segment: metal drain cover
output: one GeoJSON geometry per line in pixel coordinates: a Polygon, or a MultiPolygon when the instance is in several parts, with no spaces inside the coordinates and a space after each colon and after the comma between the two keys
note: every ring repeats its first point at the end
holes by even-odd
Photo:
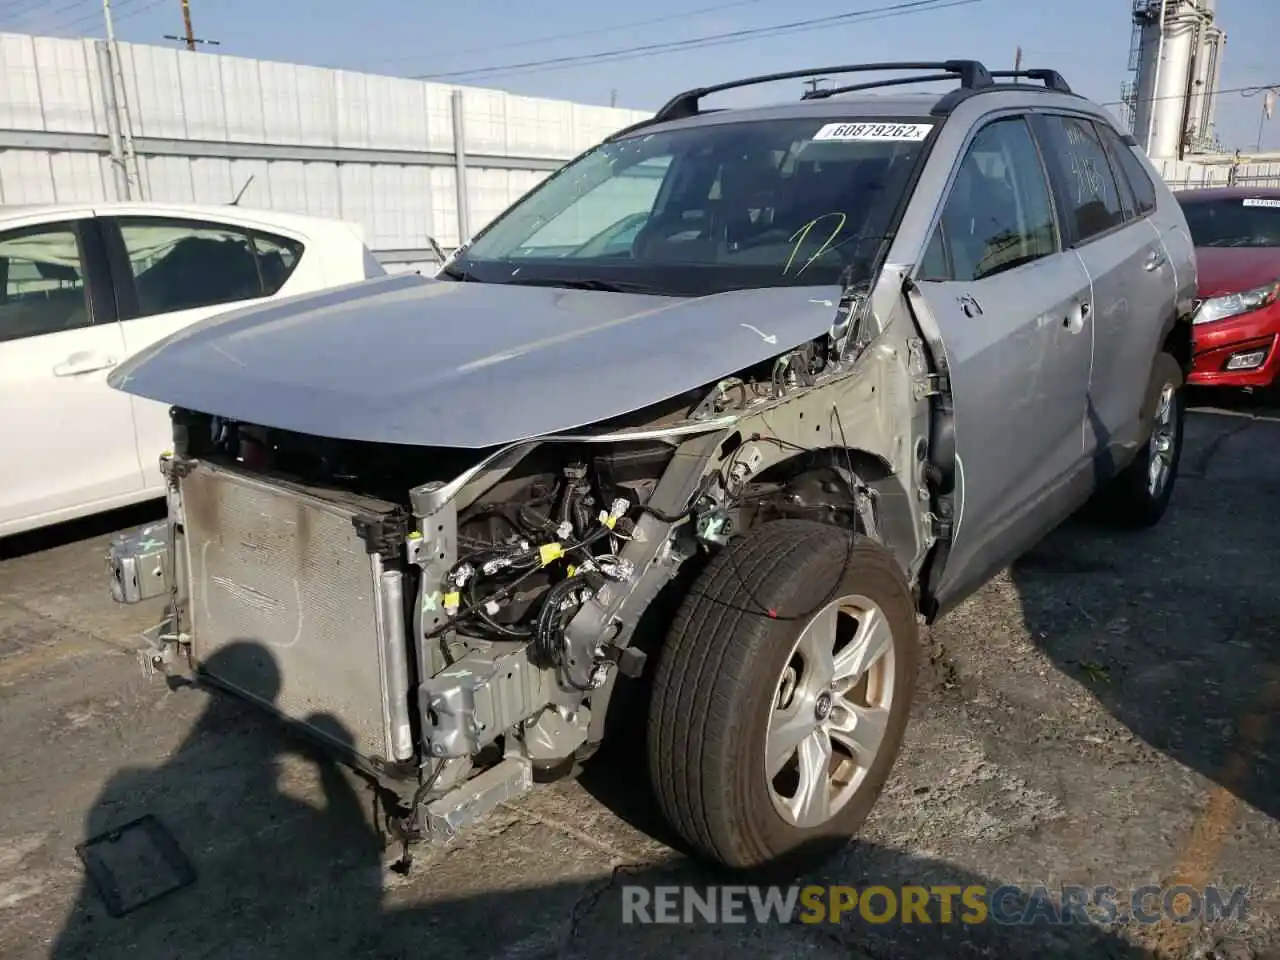
{"type": "Polygon", "coordinates": [[[195,869],[169,832],[153,815],[148,814],[91,838],[75,847],[90,879],[111,916],[120,917],[194,882],[196,878],[195,869]]]}

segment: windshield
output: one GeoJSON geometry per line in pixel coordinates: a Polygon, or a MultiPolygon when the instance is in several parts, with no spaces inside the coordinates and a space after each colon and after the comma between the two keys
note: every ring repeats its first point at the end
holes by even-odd
{"type": "Polygon", "coordinates": [[[561,284],[689,296],[746,288],[836,284],[850,266],[855,280],[868,277],[882,240],[892,231],[901,200],[923,155],[930,123],[810,119],[703,124],[673,131],[635,135],[597,147],[538,186],[465,247],[447,275],[486,282],[561,284]]]}
{"type": "Polygon", "coordinates": [[[1280,199],[1236,198],[1210,201],[1190,201],[1184,203],[1184,211],[1194,243],[1197,247],[1269,247],[1280,246],[1280,199]]]}

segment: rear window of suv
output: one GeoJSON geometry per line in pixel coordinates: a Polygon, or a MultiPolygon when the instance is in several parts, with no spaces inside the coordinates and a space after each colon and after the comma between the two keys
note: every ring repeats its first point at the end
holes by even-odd
{"type": "Polygon", "coordinates": [[[454,263],[472,279],[490,282],[554,282],[558,279],[640,285],[659,294],[702,295],[730,289],[838,283],[847,269],[866,274],[892,224],[934,127],[929,121],[812,118],[706,124],[649,134],[642,132],[599,146],[552,176],[485,229],[454,263]]]}

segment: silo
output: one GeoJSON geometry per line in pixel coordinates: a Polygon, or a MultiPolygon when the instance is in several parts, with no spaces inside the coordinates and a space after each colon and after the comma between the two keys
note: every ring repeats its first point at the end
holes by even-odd
{"type": "Polygon", "coordinates": [[[1220,74],[1222,49],[1225,42],[1225,34],[1214,22],[1214,0],[1200,0],[1200,13],[1199,34],[1193,59],[1193,80],[1190,86],[1185,126],[1189,148],[1196,153],[1212,150],[1213,131],[1215,115],[1215,98],[1220,74]]]}
{"type": "Polygon", "coordinates": [[[1213,0],[1134,0],[1133,16],[1137,38],[1137,77],[1135,85],[1135,135],[1151,157],[1158,159],[1178,159],[1182,155],[1184,136],[1198,137],[1212,125],[1212,93],[1216,88],[1216,76],[1219,69],[1222,32],[1213,26],[1213,0]]]}
{"type": "Polygon", "coordinates": [[[1137,75],[1133,86],[1133,131],[1140,144],[1150,153],[1150,141],[1155,92],[1162,52],[1162,16],[1167,6],[1174,6],[1178,0],[1135,0],[1133,11],[1135,36],[1136,61],[1133,65],[1137,75]]]}
{"type": "Polygon", "coordinates": [[[1190,84],[1192,64],[1201,20],[1194,3],[1177,0],[1167,4],[1162,33],[1162,54],[1155,86],[1149,152],[1152,158],[1169,159],[1180,159],[1187,95],[1190,84]]]}

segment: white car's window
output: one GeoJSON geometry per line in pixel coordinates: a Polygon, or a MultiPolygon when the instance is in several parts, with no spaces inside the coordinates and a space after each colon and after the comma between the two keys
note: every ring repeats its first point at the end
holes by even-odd
{"type": "Polygon", "coordinates": [[[270,296],[279,291],[297,264],[304,246],[294,240],[228,226],[158,218],[121,218],[117,221],[135,280],[139,317],[270,296]]]}
{"type": "Polygon", "coordinates": [[[958,170],[938,226],[922,263],[920,280],[973,281],[1057,253],[1059,246],[1048,184],[1030,129],[1021,117],[998,120],[982,129],[972,142],[958,170]]]}
{"type": "Polygon", "coordinates": [[[298,264],[303,252],[303,244],[295,240],[254,231],[250,235],[257,252],[263,285],[263,295],[272,296],[279,292],[298,264]]]}
{"type": "Polygon", "coordinates": [[[86,326],[91,322],[86,296],[83,265],[77,235],[70,224],[61,223],[0,233],[0,278],[3,282],[3,298],[0,302],[0,342],[60,332],[86,326]]]}

